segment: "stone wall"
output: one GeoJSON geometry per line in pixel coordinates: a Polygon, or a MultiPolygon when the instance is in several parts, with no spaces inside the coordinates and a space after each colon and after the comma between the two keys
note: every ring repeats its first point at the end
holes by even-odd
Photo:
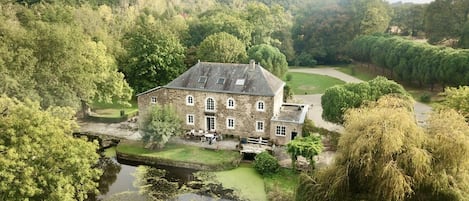
{"type": "Polygon", "coordinates": [[[160,89],[138,96],[139,113],[143,114],[151,103],[151,96],[156,97],[158,104],[170,104],[174,105],[179,115],[183,121],[183,128],[187,130],[206,130],[206,116],[214,116],[216,122],[215,129],[217,133],[233,135],[243,137],[260,137],[267,138],[271,137],[271,128],[270,121],[274,113],[274,102],[278,103],[283,98],[278,96],[278,94],[284,95],[280,89],[276,97],[261,96],[210,92],[192,90],[176,89],[160,88],[160,89]],[[215,99],[215,112],[205,112],[205,104],[208,97],[215,99]],[[227,129],[227,118],[235,118],[235,129],[227,129]],[[264,121],[264,132],[256,132],[256,121],[264,121]],[[235,101],[235,109],[227,109],[227,99],[232,97],[235,101]],[[264,101],[265,107],[265,111],[256,111],[256,105],[257,101],[264,101]],[[194,115],[194,124],[189,126],[186,122],[188,114],[194,115]],[[192,96],[194,101],[194,105],[186,105],[186,99],[188,95],[192,96]]]}
{"type": "Polygon", "coordinates": [[[270,139],[272,139],[273,143],[279,145],[284,145],[291,141],[292,136],[292,132],[297,132],[297,136],[302,136],[302,124],[295,123],[293,122],[273,121],[271,123],[271,128],[270,132],[271,134],[270,139]],[[276,135],[276,127],[278,126],[284,126],[286,127],[286,131],[285,136],[280,136],[276,135]]]}
{"type": "Polygon", "coordinates": [[[230,163],[219,164],[213,165],[198,163],[193,163],[177,161],[172,160],[168,159],[164,159],[148,156],[137,155],[131,154],[127,154],[116,151],[117,160],[122,160],[131,162],[139,164],[152,166],[161,165],[173,167],[177,167],[197,170],[212,171],[217,171],[233,169],[237,167],[240,163],[240,159],[231,161],[230,163]]]}

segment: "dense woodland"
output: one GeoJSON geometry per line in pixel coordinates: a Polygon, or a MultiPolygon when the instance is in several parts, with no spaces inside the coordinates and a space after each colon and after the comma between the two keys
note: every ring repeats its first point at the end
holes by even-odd
{"type": "MultiPolygon", "coordinates": [[[[250,1],[246,0],[228,1],[203,0],[197,1],[96,0],[92,1],[13,1],[3,0],[1,4],[0,29],[0,72],[0,93],[21,99],[29,98],[40,102],[41,106],[71,106],[76,108],[92,101],[128,100],[132,94],[142,92],[157,85],[164,85],[198,61],[235,62],[246,62],[250,59],[255,59],[277,76],[282,77],[290,65],[313,66],[317,64],[330,64],[348,62],[354,59],[386,66],[371,55],[382,54],[386,51],[361,52],[359,56],[356,48],[363,49],[363,45],[351,42],[355,37],[375,33],[390,33],[420,38],[436,44],[450,41],[454,48],[465,47],[466,40],[467,16],[469,5],[463,1],[438,0],[428,5],[412,4],[389,4],[380,0],[360,0],[306,1],[302,0],[280,1],[250,1]]],[[[397,73],[398,78],[432,84],[432,78],[421,79],[422,74],[412,73],[397,73]]],[[[427,48],[440,49],[427,44],[427,48]]],[[[400,41],[405,39],[395,38],[400,41]]]]}
{"type": "MultiPolygon", "coordinates": [[[[73,109],[84,107],[94,101],[113,101],[126,102],[135,94],[169,82],[198,61],[247,63],[251,58],[279,77],[283,77],[290,66],[313,66],[317,64],[334,64],[358,61],[375,64],[391,71],[392,78],[428,87],[469,85],[468,70],[469,52],[462,48],[469,48],[469,0],[436,0],[429,4],[390,4],[381,0],[187,0],[16,0],[0,0],[0,200],[82,200],[97,186],[93,181],[100,173],[92,168],[97,158],[93,145],[60,134],[70,134],[76,124],[71,119],[73,109]],[[61,161],[43,160],[49,153],[61,161]],[[20,171],[24,177],[15,177],[20,171]],[[65,188],[57,191],[57,185],[65,188]],[[56,152],[65,149],[63,153],[56,152]]],[[[341,107],[340,117],[329,117],[345,125],[346,132],[340,140],[336,165],[314,174],[304,175],[296,199],[302,200],[469,200],[469,194],[467,154],[469,150],[467,122],[453,110],[436,112],[425,130],[417,126],[411,114],[407,100],[386,97],[377,103],[353,101],[353,109],[346,113],[341,107]]],[[[350,90],[355,94],[373,91],[371,101],[383,96],[369,84],[334,88],[339,91],[350,90]]],[[[454,101],[453,105],[467,104],[467,96],[461,96],[457,89],[452,89],[462,102],[454,101]]],[[[386,83],[381,77],[375,82],[386,83]]]]}

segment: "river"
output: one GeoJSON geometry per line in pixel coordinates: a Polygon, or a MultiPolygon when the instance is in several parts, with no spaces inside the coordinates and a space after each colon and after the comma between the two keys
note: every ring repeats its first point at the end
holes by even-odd
{"type": "MultiPolygon", "coordinates": [[[[88,201],[126,200],[139,201],[144,201],[151,200],[149,196],[139,193],[140,187],[137,177],[140,165],[129,162],[115,159],[115,153],[114,156],[102,156],[98,165],[103,170],[103,174],[100,179],[99,184],[99,194],[90,194],[88,201]]],[[[225,201],[242,200],[235,196],[234,195],[233,190],[225,189],[219,184],[210,184],[205,187],[206,183],[197,179],[194,175],[197,171],[191,169],[172,167],[159,166],[154,168],[165,170],[164,180],[170,183],[176,184],[177,188],[176,196],[169,200],[176,201],[187,201],[196,200],[211,201],[220,200],[225,201]]],[[[164,194],[167,192],[158,192],[158,193],[164,194]]]]}

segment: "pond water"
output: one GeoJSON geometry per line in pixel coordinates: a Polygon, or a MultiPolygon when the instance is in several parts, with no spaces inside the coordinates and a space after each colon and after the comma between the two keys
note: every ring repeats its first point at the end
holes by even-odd
{"type": "MultiPolygon", "coordinates": [[[[151,200],[148,195],[144,195],[139,193],[140,188],[137,176],[142,169],[140,165],[128,161],[116,160],[115,156],[103,156],[99,162],[99,167],[103,169],[103,174],[100,179],[99,186],[99,195],[90,195],[88,201],[126,200],[139,201],[151,200]]],[[[171,199],[173,201],[190,201],[195,200],[210,201],[215,200],[228,201],[241,200],[233,192],[233,190],[223,188],[221,184],[209,183],[199,180],[193,175],[198,171],[190,169],[164,166],[158,166],[157,169],[165,170],[165,175],[162,177],[165,182],[177,184],[177,192],[175,198],[171,199]]],[[[159,181],[155,185],[159,187],[167,183],[160,184],[159,181]]],[[[165,191],[157,193],[165,194],[165,191]]],[[[146,181],[150,181],[152,179],[146,179],[146,181]]]]}

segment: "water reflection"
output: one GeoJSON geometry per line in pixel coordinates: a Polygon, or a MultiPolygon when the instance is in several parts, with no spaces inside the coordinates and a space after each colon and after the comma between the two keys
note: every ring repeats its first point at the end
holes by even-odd
{"type": "MultiPolygon", "coordinates": [[[[136,170],[136,166],[123,165],[117,162],[115,158],[101,157],[98,163],[98,167],[103,170],[103,175],[100,177],[98,186],[99,194],[90,194],[87,201],[98,201],[109,200],[110,197],[119,193],[125,192],[134,193],[133,197],[144,197],[138,194],[138,189],[132,184],[135,179],[134,174],[136,170]]],[[[145,200],[143,199],[133,199],[133,201],[140,200],[145,200]]]]}
{"type": "Polygon", "coordinates": [[[111,200],[115,201],[124,200],[140,201],[155,200],[188,201],[196,200],[209,201],[215,200],[228,201],[236,201],[240,200],[231,189],[224,189],[220,184],[207,182],[212,180],[211,173],[203,172],[198,172],[192,169],[163,166],[152,167],[144,166],[127,161],[117,160],[113,157],[102,157],[97,166],[103,170],[103,174],[99,181],[99,195],[90,195],[88,201],[104,201],[111,200]]]}
{"type": "Polygon", "coordinates": [[[121,171],[121,165],[119,164],[114,160],[110,158],[106,157],[103,157],[99,160],[98,167],[103,170],[103,173],[99,181],[99,185],[98,189],[101,195],[106,195],[109,191],[109,187],[115,182],[117,178],[117,174],[121,171]]]}

